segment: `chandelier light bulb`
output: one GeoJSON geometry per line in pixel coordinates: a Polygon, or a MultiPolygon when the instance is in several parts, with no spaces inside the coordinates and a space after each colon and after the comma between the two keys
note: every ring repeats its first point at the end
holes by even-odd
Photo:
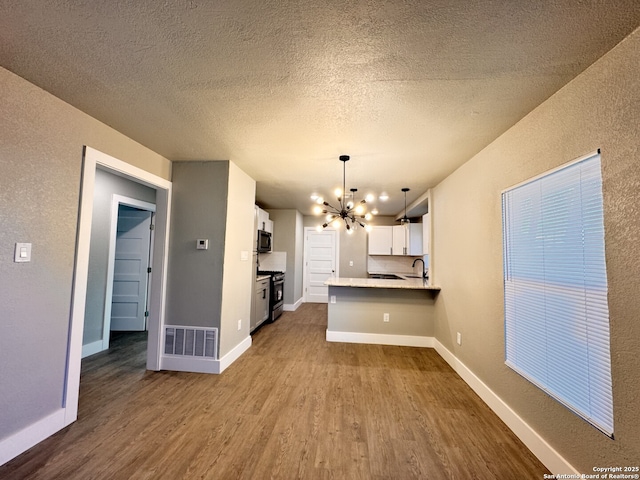
{"type": "Polygon", "coordinates": [[[374,209],[370,212],[374,215],[377,215],[379,213],[377,209],[374,209]]]}
{"type": "Polygon", "coordinates": [[[355,209],[355,213],[359,215],[362,215],[364,212],[364,206],[361,204],[359,204],[355,209]]]}
{"type": "Polygon", "coordinates": [[[365,229],[367,232],[371,232],[372,231],[372,227],[371,225],[367,225],[366,224],[365,229]]]}
{"type": "Polygon", "coordinates": [[[323,197],[319,196],[315,198],[317,199],[315,200],[317,204],[323,204],[324,200],[323,197]]]}
{"type": "Polygon", "coordinates": [[[352,209],[353,207],[353,203],[352,201],[348,201],[346,205],[347,209],[352,209]]]}
{"type": "Polygon", "coordinates": [[[372,219],[372,214],[368,212],[367,212],[364,217],[366,221],[367,220],[368,221],[372,219]]]}
{"type": "Polygon", "coordinates": [[[354,233],[354,229],[347,229],[347,234],[352,235],[354,233]]]}
{"type": "Polygon", "coordinates": [[[340,188],[336,188],[334,191],[334,195],[339,198],[340,197],[342,196],[342,190],[340,188]]]}
{"type": "Polygon", "coordinates": [[[337,218],[332,222],[332,226],[337,229],[340,227],[341,223],[339,218],[337,218]]]}
{"type": "Polygon", "coordinates": [[[323,230],[323,229],[322,225],[317,225],[316,227],[316,231],[318,232],[322,232],[323,230]]]}

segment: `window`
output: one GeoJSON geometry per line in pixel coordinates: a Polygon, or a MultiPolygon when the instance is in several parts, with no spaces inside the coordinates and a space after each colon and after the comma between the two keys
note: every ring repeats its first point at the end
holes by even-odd
{"type": "Polygon", "coordinates": [[[608,435],[613,437],[613,418],[609,339],[609,322],[604,242],[601,167],[600,156],[598,152],[505,191],[502,195],[504,272],[506,364],[511,368],[608,435]]]}

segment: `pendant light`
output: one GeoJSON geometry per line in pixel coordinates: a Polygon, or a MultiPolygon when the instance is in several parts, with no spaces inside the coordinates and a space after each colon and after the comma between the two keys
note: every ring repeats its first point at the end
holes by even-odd
{"type": "Polygon", "coordinates": [[[342,155],[338,158],[343,164],[343,187],[341,191],[335,191],[339,207],[335,207],[319,197],[318,202],[324,207],[317,206],[314,212],[319,215],[320,213],[326,215],[326,222],[317,230],[322,230],[331,224],[337,226],[344,222],[347,233],[351,234],[359,226],[369,230],[370,228],[362,220],[370,217],[365,210],[366,200],[364,199],[357,203],[355,201],[356,188],[351,188],[350,200],[347,200],[346,185],[346,162],[350,160],[350,155],[342,155]]]}
{"type": "Polygon", "coordinates": [[[410,188],[405,187],[400,190],[405,193],[404,194],[404,202],[405,206],[404,211],[404,215],[402,219],[401,220],[401,225],[407,225],[411,222],[407,216],[407,204],[406,195],[409,190],[410,192],[410,188]]]}

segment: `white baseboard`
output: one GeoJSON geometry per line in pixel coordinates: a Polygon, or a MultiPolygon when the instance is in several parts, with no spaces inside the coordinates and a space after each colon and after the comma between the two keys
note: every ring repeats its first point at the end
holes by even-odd
{"type": "Polygon", "coordinates": [[[4,464],[65,427],[65,409],[60,409],[18,432],[0,441],[0,465],[4,464]]]}
{"type": "Polygon", "coordinates": [[[82,351],[81,358],[87,357],[103,351],[103,340],[98,340],[100,341],[93,342],[82,346],[82,351]]]}
{"type": "Polygon", "coordinates": [[[251,336],[247,336],[242,342],[235,347],[229,352],[220,359],[220,371],[217,373],[221,373],[240,357],[240,356],[250,348],[252,344],[251,336]]]}
{"type": "Polygon", "coordinates": [[[295,311],[304,303],[304,299],[302,297],[292,304],[284,304],[283,306],[283,310],[286,311],[295,311]]]}
{"type": "Polygon", "coordinates": [[[434,347],[437,352],[498,416],[545,466],[554,474],[578,474],[580,473],[556,451],[496,394],[465,365],[438,341],[434,339],[434,347]]]}
{"type": "Polygon", "coordinates": [[[252,342],[251,337],[249,336],[245,339],[222,358],[218,360],[204,357],[198,357],[178,355],[161,355],[161,370],[165,370],[200,373],[220,374],[236,360],[251,346],[252,342]]]}
{"type": "Polygon", "coordinates": [[[330,342],[356,343],[400,346],[423,347],[433,347],[434,343],[434,337],[378,334],[366,333],[346,332],[332,331],[326,330],[326,340],[330,342]]]}

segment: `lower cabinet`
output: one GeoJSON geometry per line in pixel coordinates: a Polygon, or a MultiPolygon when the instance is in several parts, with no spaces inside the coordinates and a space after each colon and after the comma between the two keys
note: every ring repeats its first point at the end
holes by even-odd
{"type": "Polygon", "coordinates": [[[254,302],[250,325],[250,330],[252,331],[270,317],[269,307],[270,287],[270,280],[268,277],[265,279],[256,281],[255,289],[254,302]]]}

